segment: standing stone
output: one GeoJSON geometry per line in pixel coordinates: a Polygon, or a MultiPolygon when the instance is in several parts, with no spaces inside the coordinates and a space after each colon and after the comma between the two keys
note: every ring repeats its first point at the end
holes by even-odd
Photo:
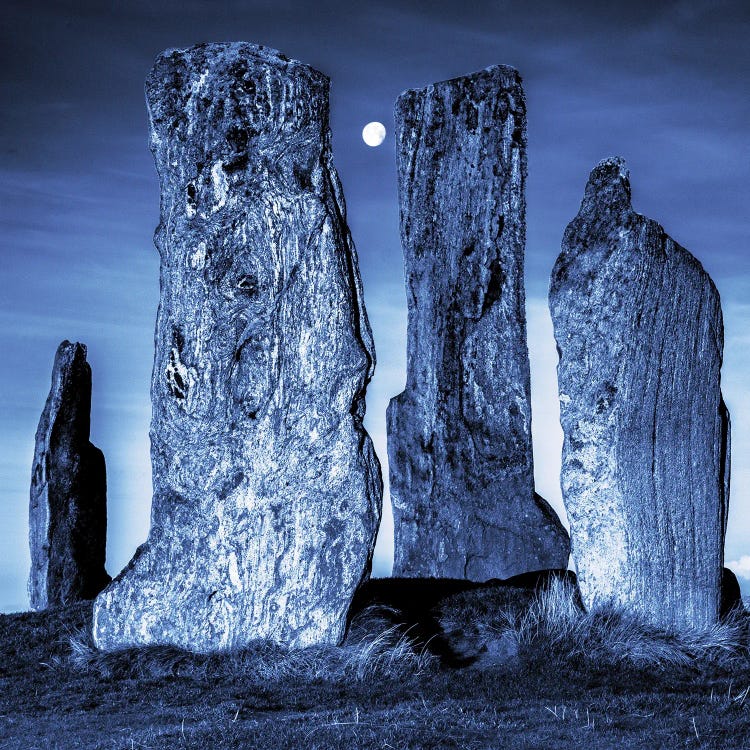
{"type": "Polygon", "coordinates": [[[529,373],[524,304],[523,265],[525,234],[526,125],[524,96],[520,76],[512,67],[496,66],[468,76],[404,92],[395,106],[402,246],[405,258],[408,310],[407,388],[390,402],[388,410],[388,448],[395,534],[394,575],[409,577],[445,577],[477,580],[508,577],[533,570],[567,567],[570,540],[551,507],[534,492],[529,373]]]}
{"type": "Polygon", "coordinates": [[[37,429],[31,481],[29,527],[31,566],[28,588],[31,608],[39,610],[93,598],[111,581],[105,570],[106,540],[106,471],[103,453],[90,442],[91,370],[86,360],[86,345],[63,341],[57,349],[54,362],[51,388],[37,429]]]}
{"type": "Polygon", "coordinates": [[[149,538],[125,569],[95,603],[93,631],[98,648],[108,650],[142,644],[170,644],[200,652],[239,647],[258,637],[297,646],[342,640],[351,596],[369,571],[380,512],[382,486],[379,465],[364,426],[365,390],[374,368],[373,342],[364,307],[356,255],[346,224],[342,189],[332,162],[328,121],[328,79],[312,68],[266,48],[244,43],[204,45],[161,53],[145,82],[151,129],[150,141],[161,183],[161,219],[155,239],[161,258],[161,289],[152,384],[153,415],[151,433],[154,490],[149,538]]]}
{"type": "Polygon", "coordinates": [[[623,160],[615,158],[601,162],[591,173],[579,213],[567,228],[551,280],[550,305],[560,357],[558,372],[564,442],[561,484],[571,527],[573,551],[582,596],[586,607],[613,603],[641,615],[659,627],[676,630],[712,625],[718,618],[729,483],[729,417],[720,393],[723,329],[719,293],[699,262],[667,235],[659,224],[632,211],[629,177],[623,160]]]}

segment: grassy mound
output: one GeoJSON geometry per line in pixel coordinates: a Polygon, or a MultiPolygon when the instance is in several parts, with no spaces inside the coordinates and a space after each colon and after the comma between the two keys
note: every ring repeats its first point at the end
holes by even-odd
{"type": "Polygon", "coordinates": [[[603,667],[614,668],[618,667],[647,668],[651,670],[708,669],[720,666],[728,670],[745,667],[750,663],[750,618],[742,609],[735,610],[717,624],[707,629],[675,633],[665,632],[648,624],[638,617],[616,608],[605,607],[586,613],[576,590],[566,579],[551,579],[545,587],[538,591],[527,610],[522,613],[502,611],[498,614],[498,629],[511,635],[527,655],[542,654],[573,663],[581,661],[592,668],[603,667]]]}
{"type": "Polygon", "coordinates": [[[389,748],[750,748],[750,641],[747,617],[738,614],[708,631],[678,635],[659,632],[616,610],[583,613],[569,579],[552,576],[536,591],[497,583],[480,586],[433,585],[432,594],[417,605],[393,583],[389,594],[364,599],[343,647],[294,650],[259,642],[242,651],[202,656],[164,647],[101,654],[90,642],[91,606],[86,604],[45,612],[0,616],[0,748],[111,748],[389,748]],[[391,606],[402,595],[403,608],[391,606]]]}
{"type": "Polygon", "coordinates": [[[299,649],[291,649],[265,641],[257,641],[246,649],[207,654],[195,654],[172,646],[157,646],[128,649],[111,653],[99,652],[94,645],[88,628],[81,628],[69,638],[70,652],[64,657],[53,657],[55,667],[64,667],[65,660],[74,669],[108,679],[157,679],[165,677],[179,677],[195,679],[251,679],[263,685],[293,680],[298,681],[361,682],[379,678],[400,679],[405,676],[418,675],[434,666],[437,658],[424,646],[420,647],[409,635],[408,628],[390,622],[398,613],[381,607],[372,606],[357,614],[352,621],[346,642],[340,647],[328,646],[315,646],[299,649]]]}

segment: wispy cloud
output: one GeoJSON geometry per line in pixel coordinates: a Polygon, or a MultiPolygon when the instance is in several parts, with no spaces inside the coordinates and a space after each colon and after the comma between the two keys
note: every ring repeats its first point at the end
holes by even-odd
{"type": "Polygon", "coordinates": [[[726,563],[726,567],[732,570],[738,578],[742,578],[750,581],[750,555],[743,555],[738,560],[734,560],[726,563]]]}

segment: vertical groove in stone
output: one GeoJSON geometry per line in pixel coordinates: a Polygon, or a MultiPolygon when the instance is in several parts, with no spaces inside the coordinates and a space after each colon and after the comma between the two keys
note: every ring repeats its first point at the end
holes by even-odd
{"type": "Polygon", "coordinates": [[[523,267],[525,232],[526,121],[524,95],[519,74],[510,67],[496,66],[468,76],[405,92],[396,103],[398,180],[409,317],[406,389],[391,401],[388,411],[388,446],[395,533],[395,575],[448,577],[481,580],[567,565],[569,543],[566,532],[548,504],[534,493],[529,373],[524,302],[523,267]]]}
{"type": "Polygon", "coordinates": [[[36,610],[65,605],[81,600],[93,599],[110,580],[105,570],[106,542],[106,473],[104,455],[90,441],[91,370],[86,360],[86,347],[82,344],[63,341],[57,350],[53,367],[51,388],[37,429],[31,481],[29,531],[31,566],[28,588],[31,607],[36,610]]]}
{"type": "Polygon", "coordinates": [[[244,43],[202,45],[160,54],[146,82],[152,148],[161,185],[161,220],[154,238],[161,257],[161,286],[152,387],[153,417],[151,431],[154,492],[149,540],[94,606],[94,638],[101,649],[166,642],[201,652],[241,646],[264,637],[294,646],[337,642],[343,637],[348,607],[356,586],[368,574],[380,513],[381,483],[379,466],[363,423],[365,390],[374,368],[374,346],[364,307],[356,254],[346,223],[342,190],[332,162],[328,116],[328,79],[316,70],[268,48],[244,43]]]}
{"type": "Polygon", "coordinates": [[[573,550],[583,599],[588,607],[613,602],[643,615],[658,626],[677,629],[708,626],[717,620],[729,484],[729,416],[720,394],[723,332],[719,293],[699,262],[667,235],[659,224],[632,211],[629,178],[623,159],[605,159],[591,173],[579,214],[567,227],[550,284],[550,306],[560,358],[558,372],[564,442],[561,484],[570,522],[573,550]]]}

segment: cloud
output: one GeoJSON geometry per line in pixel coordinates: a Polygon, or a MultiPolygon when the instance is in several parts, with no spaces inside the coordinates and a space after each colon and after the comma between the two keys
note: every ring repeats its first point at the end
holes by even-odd
{"type": "Polygon", "coordinates": [[[750,581],[750,555],[742,555],[739,559],[726,563],[726,567],[732,570],[738,578],[743,578],[750,581]]]}

